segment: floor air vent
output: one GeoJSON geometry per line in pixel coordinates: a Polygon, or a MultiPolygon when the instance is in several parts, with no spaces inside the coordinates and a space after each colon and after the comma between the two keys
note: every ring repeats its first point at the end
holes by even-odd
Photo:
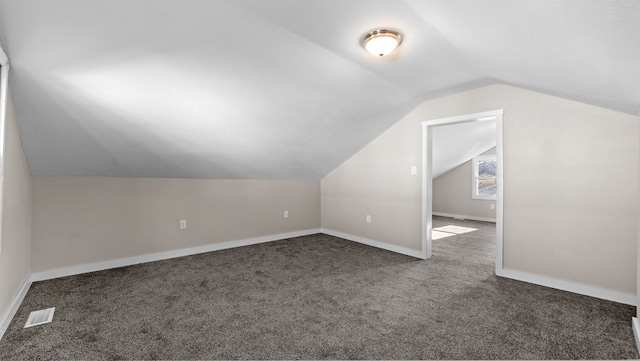
{"type": "Polygon", "coordinates": [[[24,328],[35,326],[51,322],[55,311],[55,307],[31,312],[25,325],[24,328]]]}

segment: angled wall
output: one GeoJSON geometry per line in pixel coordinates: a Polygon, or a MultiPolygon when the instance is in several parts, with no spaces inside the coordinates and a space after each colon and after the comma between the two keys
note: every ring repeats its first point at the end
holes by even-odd
{"type": "Polygon", "coordinates": [[[324,178],[322,182],[322,228],[392,246],[399,246],[416,251],[421,248],[421,178],[410,174],[410,166],[420,165],[422,121],[504,108],[504,268],[548,279],[559,280],[614,294],[614,298],[634,303],[636,291],[636,263],[638,208],[638,120],[636,116],[505,85],[493,85],[427,101],[421,105],[324,178]],[[372,223],[365,223],[366,214],[372,215],[372,223]]]}
{"type": "Polygon", "coordinates": [[[31,179],[16,122],[13,104],[9,95],[8,101],[5,134],[4,175],[4,194],[2,214],[2,246],[0,257],[0,337],[8,323],[12,306],[22,287],[28,280],[31,270],[31,260],[30,256],[31,248],[31,179]]]}

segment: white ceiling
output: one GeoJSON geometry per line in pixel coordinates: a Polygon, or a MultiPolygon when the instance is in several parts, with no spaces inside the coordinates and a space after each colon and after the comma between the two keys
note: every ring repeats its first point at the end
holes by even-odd
{"type": "Polygon", "coordinates": [[[640,1],[634,0],[403,0],[227,0],[0,0],[0,38],[11,63],[10,84],[30,169],[35,176],[105,175],[110,176],[278,179],[320,179],[419,104],[434,97],[493,83],[506,83],[635,114],[640,100],[640,1]],[[381,26],[399,29],[405,37],[398,51],[383,59],[367,54],[358,43],[364,33],[381,26]]]}

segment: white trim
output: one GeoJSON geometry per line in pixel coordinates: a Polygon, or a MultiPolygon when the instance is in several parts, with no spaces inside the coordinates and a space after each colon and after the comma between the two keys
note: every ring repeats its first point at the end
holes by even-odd
{"type": "Polygon", "coordinates": [[[471,121],[476,121],[495,120],[497,116],[505,114],[502,108],[497,110],[489,111],[478,113],[450,117],[431,120],[423,121],[421,123],[423,127],[428,126],[451,125],[451,124],[464,123],[471,121]]]}
{"type": "Polygon", "coordinates": [[[429,259],[432,255],[431,239],[433,226],[431,217],[426,217],[427,214],[432,214],[433,206],[429,197],[432,193],[433,183],[432,166],[432,152],[427,150],[432,150],[433,140],[432,132],[428,131],[428,128],[423,123],[422,132],[423,141],[422,146],[422,209],[423,220],[422,225],[422,240],[421,244],[422,252],[422,259],[429,259]]]}
{"type": "Polygon", "coordinates": [[[7,108],[8,90],[9,61],[7,56],[0,46],[0,127],[0,255],[2,252],[2,245],[3,243],[1,238],[2,228],[2,217],[4,185],[4,167],[5,141],[6,115],[7,108]]]}
{"type": "Polygon", "coordinates": [[[497,146],[496,149],[496,156],[498,160],[497,165],[497,180],[496,219],[496,263],[495,261],[496,275],[503,267],[503,242],[504,212],[504,196],[503,159],[503,120],[501,114],[498,122],[497,120],[496,129],[497,146]]]}
{"type": "Polygon", "coordinates": [[[349,234],[324,228],[322,228],[321,233],[355,242],[382,249],[410,256],[417,258],[423,259],[423,255],[422,251],[407,248],[383,242],[372,240],[367,238],[349,234]]]}
{"type": "Polygon", "coordinates": [[[438,212],[432,212],[432,216],[437,216],[453,218],[470,220],[488,222],[496,223],[496,218],[490,218],[471,216],[454,214],[438,212]]]}
{"type": "Polygon", "coordinates": [[[629,305],[636,306],[637,300],[635,293],[628,293],[604,288],[555,278],[511,269],[502,269],[495,274],[498,276],[548,287],[570,292],[593,297],[612,301],[629,305]]]}
{"type": "Polygon", "coordinates": [[[433,211],[432,201],[433,189],[432,168],[433,128],[438,127],[464,123],[468,123],[486,121],[496,121],[496,150],[497,170],[496,175],[498,183],[496,197],[496,273],[502,269],[503,245],[503,179],[502,165],[503,159],[503,137],[502,128],[504,109],[490,111],[425,121],[421,122],[422,128],[422,154],[423,176],[422,183],[423,187],[422,206],[422,248],[423,260],[432,256],[432,240],[431,236],[433,211]]]}
{"type": "Polygon", "coordinates": [[[632,327],[636,344],[637,349],[640,354],[640,323],[636,317],[632,317],[632,327]]]}
{"type": "Polygon", "coordinates": [[[39,281],[92,272],[127,266],[138,264],[198,254],[215,251],[264,243],[279,240],[321,233],[321,229],[309,229],[304,230],[246,239],[213,244],[189,248],[156,253],[107,261],[88,264],[45,271],[31,274],[31,281],[39,281]]]}
{"type": "Polygon", "coordinates": [[[27,278],[24,282],[21,288],[18,293],[15,297],[11,304],[11,306],[5,315],[2,317],[0,325],[0,341],[8,328],[13,318],[17,312],[29,289],[32,283],[31,279],[27,278]]]}
{"type": "Polygon", "coordinates": [[[1,46],[0,47],[0,63],[4,65],[2,66],[9,66],[8,61],[8,56],[4,52],[1,46]]]}

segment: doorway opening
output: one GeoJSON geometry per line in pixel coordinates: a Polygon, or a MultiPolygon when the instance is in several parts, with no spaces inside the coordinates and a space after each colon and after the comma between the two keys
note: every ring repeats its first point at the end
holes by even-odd
{"type": "Polygon", "coordinates": [[[426,259],[432,257],[433,227],[433,203],[434,149],[434,134],[437,128],[465,124],[469,124],[481,122],[495,122],[496,156],[497,165],[496,174],[495,206],[496,212],[496,247],[495,264],[496,274],[503,269],[503,135],[502,131],[503,123],[503,109],[491,111],[432,120],[422,122],[422,230],[422,258],[426,259]]]}

